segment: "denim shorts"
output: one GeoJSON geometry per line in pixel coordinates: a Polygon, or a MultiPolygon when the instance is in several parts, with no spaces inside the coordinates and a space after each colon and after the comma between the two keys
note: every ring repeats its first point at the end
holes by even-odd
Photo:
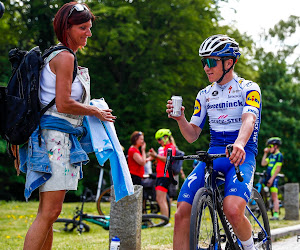
{"type": "Polygon", "coordinates": [[[70,155],[71,143],[69,138],[69,134],[54,130],[43,129],[42,132],[43,138],[45,139],[47,150],[48,156],[50,160],[50,163],[52,174],[51,178],[41,186],[40,185],[39,191],[42,192],[64,190],[77,190],[79,175],[80,167],[73,166],[70,162],[70,155]]]}

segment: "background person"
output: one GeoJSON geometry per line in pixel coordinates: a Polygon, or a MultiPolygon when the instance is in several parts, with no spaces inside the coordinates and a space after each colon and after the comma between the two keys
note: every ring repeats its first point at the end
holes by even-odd
{"type": "MultiPolygon", "coordinates": [[[[36,218],[30,227],[25,238],[24,249],[32,250],[39,249],[51,249],[53,238],[53,224],[60,214],[65,196],[66,190],[77,190],[78,180],[82,175],[82,163],[88,160],[87,155],[81,151],[82,159],[78,155],[71,154],[72,150],[77,152],[80,150],[76,144],[77,138],[72,132],[81,126],[84,115],[93,115],[103,121],[108,121],[113,122],[116,117],[112,115],[110,109],[105,110],[101,110],[94,106],[89,106],[90,98],[90,92],[89,88],[90,84],[88,70],[82,67],[78,67],[77,71],[77,75],[73,83],[74,55],[67,51],[63,50],[50,55],[52,59],[46,63],[41,73],[40,85],[41,85],[40,95],[41,105],[46,105],[55,97],[55,105],[50,108],[41,119],[41,127],[45,122],[51,123],[52,129],[42,129],[42,143],[41,148],[38,144],[37,133],[33,132],[29,141],[31,142],[30,151],[25,157],[21,163],[21,170],[27,174],[26,185],[30,182],[34,184],[34,189],[39,187],[39,206],[36,218]],[[27,163],[30,159],[30,169],[27,163]],[[71,165],[71,160],[77,162],[71,165]],[[45,171],[48,174],[46,179],[45,171]],[[74,149],[73,141],[76,145],[74,149]]],[[[92,23],[95,18],[89,9],[87,5],[74,2],[64,4],[58,11],[53,22],[56,35],[61,44],[67,46],[76,53],[78,49],[86,46],[87,40],[92,35],[91,31],[92,23]]],[[[30,186],[30,193],[33,186],[30,186]]]]}
{"type": "Polygon", "coordinates": [[[128,150],[128,165],[132,180],[133,184],[136,185],[141,185],[141,181],[143,177],[144,173],[144,166],[149,159],[147,161],[145,149],[146,151],[146,143],[144,140],[144,134],[140,131],[134,131],[131,136],[130,138],[131,144],[130,148],[128,150]]]}
{"type": "Polygon", "coordinates": [[[279,211],[278,188],[278,183],[279,177],[277,177],[277,174],[279,174],[281,170],[283,162],[283,156],[281,152],[280,151],[280,147],[282,143],[281,138],[277,137],[272,137],[267,140],[267,146],[264,150],[264,154],[262,158],[261,165],[263,166],[267,166],[267,176],[265,180],[265,184],[270,188],[271,196],[273,201],[274,207],[274,212],[273,216],[270,220],[278,220],[279,218],[279,211]]]}
{"type": "Polygon", "coordinates": [[[175,145],[171,142],[171,138],[172,132],[168,129],[160,129],[155,133],[155,138],[161,146],[158,150],[162,153],[157,153],[152,147],[149,152],[150,156],[157,160],[156,173],[156,199],[160,208],[161,214],[167,216],[165,217],[169,217],[169,212],[167,200],[167,194],[170,183],[169,175],[168,171],[165,178],[164,173],[164,171],[166,159],[168,148],[172,148],[172,155],[176,155],[176,149],[175,145]]]}
{"type": "MultiPolygon", "coordinates": [[[[213,166],[215,170],[225,173],[225,194],[223,204],[223,210],[245,250],[255,250],[251,226],[244,213],[246,205],[250,197],[253,181],[253,176],[255,169],[255,156],[257,152],[257,140],[260,121],[261,99],[260,88],[256,83],[239,78],[234,74],[233,69],[240,55],[238,43],[233,39],[225,35],[213,35],[205,40],[200,46],[199,53],[204,70],[211,85],[198,92],[195,102],[194,113],[189,123],[186,119],[183,106],[181,117],[172,117],[172,100],[168,100],[166,113],[177,121],[181,132],[187,141],[191,143],[197,140],[203,128],[206,118],[209,117],[210,132],[211,136],[209,153],[228,153],[225,146],[233,143],[233,150],[230,158],[215,159],[213,166]],[[239,165],[244,181],[240,182],[235,179],[236,174],[234,166],[239,165]]],[[[187,178],[182,187],[178,199],[178,208],[175,215],[175,222],[173,242],[174,249],[189,249],[189,228],[192,203],[197,190],[204,186],[204,173],[205,163],[201,162],[190,175],[194,178],[187,178]]]]}

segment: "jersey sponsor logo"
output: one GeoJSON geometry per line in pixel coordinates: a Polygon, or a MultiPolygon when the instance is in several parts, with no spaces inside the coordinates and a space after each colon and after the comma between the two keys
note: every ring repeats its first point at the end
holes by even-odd
{"type": "Polygon", "coordinates": [[[231,192],[237,192],[237,188],[232,188],[228,191],[231,192]]]}
{"type": "Polygon", "coordinates": [[[243,120],[240,118],[232,118],[230,119],[210,119],[211,124],[212,123],[225,124],[235,123],[239,123],[243,120]]]}
{"type": "Polygon", "coordinates": [[[246,105],[251,106],[258,108],[260,108],[260,104],[261,100],[260,99],[260,95],[258,91],[248,91],[246,97],[246,105]]]}
{"type": "Polygon", "coordinates": [[[229,92],[230,94],[233,87],[231,86],[228,88],[229,92]]]}
{"type": "Polygon", "coordinates": [[[236,101],[232,102],[230,102],[228,101],[220,103],[210,105],[209,103],[207,106],[207,110],[212,109],[221,109],[232,108],[236,107],[243,106],[243,102],[239,100],[236,101]]]}
{"type": "Polygon", "coordinates": [[[197,116],[200,117],[201,107],[200,101],[197,99],[195,101],[194,111],[193,116],[197,116]]]}
{"type": "Polygon", "coordinates": [[[240,98],[242,96],[240,95],[228,95],[228,98],[240,98]]]}
{"type": "Polygon", "coordinates": [[[212,96],[217,96],[218,95],[218,91],[216,90],[212,92],[212,96]]]}

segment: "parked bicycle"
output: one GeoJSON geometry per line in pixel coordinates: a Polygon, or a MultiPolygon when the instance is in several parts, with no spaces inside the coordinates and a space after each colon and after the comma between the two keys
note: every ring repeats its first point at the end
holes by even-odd
{"type": "MultiPolygon", "coordinates": [[[[74,213],[74,217],[72,219],[62,218],[57,219],[53,226],[54,231],[59,232],[63,231],[66,232],[71,232],[76,229],[80,234],[83,232],[89,232],[90,228],[84,221],[90,222],[100,226],[106,230],[108,230],[110,225],[109,220],[110,222],[110,216],[104,215],[95,215],[87,214],[83,212],[84,204],[88,198],[88,197],[93,196],[92,192],[89,188],[85,188],[83,195],[81,197],[81,208],[77,207],[74,213]]],[[[165,225],[169,222],[169,218],[163,215],[157,214],[142,214],[142,229],[156,227],[160,227],[165,225]]]]}
{"type": "MultiPolygon", "coordinates": [[[[255,186],[257,190],[260,194],[261,195],[266,207],[267,211],[271,211],[272,217],[273,215],[273,206],[274,208],[273,202],[270,191],[269,187],[265,185],[265,181],[267,177],[267,173],[265,170],[262,172],[255,172],[255,175],[260,177],[259,178],[259,179],[255,186]]],[[[279,209],[283,207],[283,200],[282,202],[283,194],[283,186],[278,186],[278,191],[279,205],[279,209]]],[[[286,175],[282,174],[277,174],[277,175],[278,178],[282,178],[286,175]]]]}
{"type": "MultiPolygon", "coordinates": [[[[220,183],[224,183],[224,176],[213,169],[213,160],[223,157],[226,157],[226,154],[210,154],[204,151],[197,151],[196,155],[176,156],[172,156],[172,151],[169,149],[167,156],[166,169],[170,169],[173,161],[176,160],[199,160],[206,163],[205,172],[205,185],[197,191],[192,206],[190,225],[190,249],[211,249],[218,250],[222,249],[229,250],[239,250],[243,249],[240,241],[233,231],[232,227],[223,212],[223,198],[220,183]],[[217,178],[212,177],[216,174],[217,178]]],[[[255,188],[253,188],[250,201],[246,207],[245,214],[249,220],[252,226],[254,243],[257,249],[271,249],[271,239],[269,223],[267,213],[262,198],[255,188]],[[255,200],[255,204],[251,205],[252,200],[255,200]]],[[[244,181],[239,171],[239,167],[236,167],[236,174],[239,181],[244,181]]],[[[233,147],[228,147],[229,153],[233,147]]]]}
{"type": "MultiPolygon", "coordinates": [[[[149,175],[145,175],[143,179],[142,178],[143,194],[143,214],[157,214],[161,211],[160,210],[159,206],[156,200],[155,183],[156,179],[156,175],[155,174],[151,174],[149,175]]],[[[96,203],[97,203],[97,211],[98,211],[100,215],[107,215],[109,211],[105,210],[107,202],[110,202],[112,198],[111,195],[111,187],[108,187],[101,193],[96,203]]],[[[170,216],[170,200],[168,194],[167,197],[167,202],[169,210],[169,218],[170,216]]]]}

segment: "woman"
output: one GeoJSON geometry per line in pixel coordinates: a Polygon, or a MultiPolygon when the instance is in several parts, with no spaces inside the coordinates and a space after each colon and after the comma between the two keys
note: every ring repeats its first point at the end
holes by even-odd
{"type": "MultiPolygon", "coordinates": [[[[21,159],[21,170],[27,174],[25,193],[27,199],[35,188],[39,187],[39,206],[37,215],[27,233],[24,244],[24,249],[51,249],[53,238],[53,224],[60,214],[65,196],[66,190],[77,190],[78,179],[82,176],[82,163],[86,162],[88,158],[77,140],[84,115],[93,115],[103,121],[113,122],[116,117],[112,115],[110,109],[101,110],[93,106],[89,106],[90,97],[88,69],[78,66],[76,78],[73,82],[74,55],[64,49],[53,53],[47,58],[45,66],[41,73],[40,88],[40,97],[41,105],[45,106],[55,97],[55,105],[46,112],[41,121],[42,135],[42,144],[38,145],[37,130],[31,135],[28,145],[25,145],[25,152],[30,152],[21,159]]],[[[92,35],[91,31],[92,23],[95,19],[87,5],[70,2],[62,6],[57,13],[53,23],[55,32],[60,44],[68,47],[75,53],[86,45],[88,38],[92,35]]],[[[23,147],[20,151],[24,151],[23,147]]]]}
{"type": "Polygon", "coordinates": [[[156,199],[159,205],[160,209],[162,215],[169,217],[169,211],[166,197],[168,192],[168,190],[170,183],[169,175],[168,171],[164,177],[164,172],[167,153],[168,149],[171,148],[173,157],[176,153],[176,148],[172,141],[172,132],[168,129],[160,129],[155,133],[155,138],[161,146],[158,151],[158,153],[152,148],[149,150],[150,154],[153,158],[157,159],[156,174],[156,199]]]}
{"type": "Polygon", "coordinates": [[[143,177],[144,173],[144,166],[149,159],[146,158],[146,142],[144,141],[144,137],[143,133],[138,131],[134,131],[131,136],[130,138],[131,144],[130,148],[128,150],[128,165],[129,169],[132,179],[133,184],[136,185],[141,185],[141,181],[143,177]]]}

